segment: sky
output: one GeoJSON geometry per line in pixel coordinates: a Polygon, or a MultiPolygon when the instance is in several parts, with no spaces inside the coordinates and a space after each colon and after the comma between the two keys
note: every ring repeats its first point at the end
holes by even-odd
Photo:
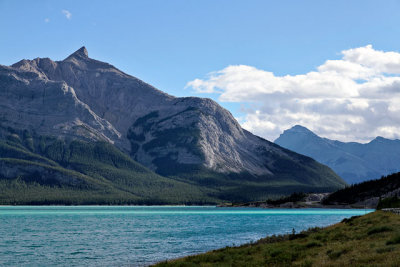
{"type": "Polygon", "coordinates": [[[55,60],[62,60],[82,46],[86,46],[90,57],[110,63],[125,72],[139,78],[172,95],[210,97],[230,111],[243,127],[271,141],[278,137],[283,131],[297,124],[303,125],[321,136],[337,140],[367,142],[377,136],[400,139],[400,1],[320,1],[256,1],[215,0],[77,1],[26,1],[0,0],[0,64],[10,65],[22,59],[32,59],[38,57],[49,57],[55,60]]]}

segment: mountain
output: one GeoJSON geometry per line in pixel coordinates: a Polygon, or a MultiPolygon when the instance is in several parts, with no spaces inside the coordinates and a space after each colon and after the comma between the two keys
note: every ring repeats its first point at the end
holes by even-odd
{"type": "Polygon", "coordinates": [[[353,142],[342,142],[319,137],[311,131],[302,126],[297,125],[285,131],[275,141],[276,144],[301,154],[309,156],[331,168],[347,182],[351,184],[360,182],[371,179],[375,179],[385,175],[400,171],[400,140],[390,140],[382,137],[378,137],[368,143],[364,144],[353,142]]]}
{"type": "Polygon", "coordinates": [[[2,133],[8,133],[0,139],[0,204],[11,204],[199,204],[216,203],[218,199],[210,197],[198,187],[158,175],[133,160],[110,143],[100,141],[90,142],[79,140],[67,141],[56,137],[40,136],[35,133],[31,133],[26,130],[22,131],[7,129],[2,128],[2,133]]]}
{"type": "MultiPolygon", "coordinates": [[[[88,146],[100,143],[110,145],[122,153],[119,157],[124,162],[127,154],[132,161],[146,169],[154,179],[164,179],[197,188],[202,195],[212,200],[251,200],[273,195],[280,195],[296,191],[330,191],[343,187],[346,183],[327,167],[309,158],[290,151],[250,133],[242,128],[229,112],[210,99],[191,97],[175,97],[167,94],[136,78],[124,73],[113,66],[90,58],[84,46],[62,61],[53,61],[48,58],[37,58],[33,60],[22,60],[10,66],[0,66],[0,136],[7,145],[22,146],[31,153],[55,162],[66,169],[82,172],[77,166],[65,160],[71,145],[79,141],[88,146]],[[48,146],[52,147],[53,143],[59,147],[55,155],[46,154],[48,146]],[[43,140],[54,140],[48,143],[41,144],[43,140]]],[[[94,154],[86,155],[87,151],[82,148],[80,155],[93,161],[94,154]]],[[[140,186],[144,192],[153,185],[150,182],[140,186]]],[[[2,174],[6,173],[10,166],[2,165],[2,174]]],[[[93,176],[102,175],[100,171],[93,176]]],[[[135,180],[135,175],[128,179],[135,180]]],[[[20,160],[19,155],[13,158],[20,160]]],[[[120,166],[112,166],[118,170],[120,166]]]]}

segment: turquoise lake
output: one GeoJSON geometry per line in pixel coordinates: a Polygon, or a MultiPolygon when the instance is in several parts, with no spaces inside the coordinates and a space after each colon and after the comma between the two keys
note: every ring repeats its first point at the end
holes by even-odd
{"type": "Polygon", "coordinates": [[[248,208],[189,207],[171,206],[1,206],[0,211],[0,266],[144,266],[161,261],[198,253],[227,246],[237,245],[257,240],[268,235],[290,233],[294,227],[297,232],[315,226],[325,226],[339,222],[344,218],[367,213],[374,210],[336,209],[270,209],[248,208]]]}

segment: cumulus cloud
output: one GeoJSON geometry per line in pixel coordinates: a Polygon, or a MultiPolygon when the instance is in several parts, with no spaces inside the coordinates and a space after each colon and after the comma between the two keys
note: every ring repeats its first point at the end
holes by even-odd
{"type": "Polygon", "coordinates": [[[246,115],[238,119],[243,127],[270,140],[277,138],[282,131],[296,124],[300,124],[325,137],[345,141],[358,141],[365,142],[377,136],[383,136],[389,138],[400,138],[400,53],[375,50],[370,44],[366,46],[342,51],[340,60],[328,60],[315,70],[304,74],[296,75],[277,76],[271,72],[244,65],[229,66],[219,71],[210,73],[205,79],[198,79],[188,82],[187,86],[192,88],[199,93],[214,93],[219,94],[219,100],[223,102],[233,102],[246,103],[248,107],[242,110],[246,115]]]}
{"type": "Polygon", "coordinates": [[[70,20],[72,16],[72,13],[70,11],[66,10],[62,10],[62,12],[67,19],[70,20]]]}
{"type": "Polygon", "coordinates": [[[49,23],[50,21],[50,19],[49,18],[45,18],[44,21],[45,23],[49,23]]]}

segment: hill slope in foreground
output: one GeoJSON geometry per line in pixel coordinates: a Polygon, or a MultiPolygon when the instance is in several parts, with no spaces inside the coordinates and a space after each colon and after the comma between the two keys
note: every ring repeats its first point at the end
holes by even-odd
{"type": "Polygon", "coordinates": [[[229,247],[194,256],[187,257],[157,264],[156,266],[269,266],[400,266],[400,215],[381,211],[377,211],[366,215],[343,220],[342,222],[326,228],[315,228],[293,235],[267,237],[256,242],[238,247],[229,247]]]}
{"type": "Polygon", "coordinates": [[[134,77],[124,73],[108,63],[98,61],[89,57],[86,48],[82,47],[62,61],[54,61],[48,58],[37,58],[33,60],[23,60],[11,66],[0,66],[0,140],[8,145],[0,154],[0,180],[8,194],[1,190],[0,195],[24,195],[24,199],[15,203],[33,202],[37,200],[35,194],[45,194],[38,189],[31,192],[31,188],[46,187],[45,191],[52,191],[51,196],[46,197],[47,203],[61,203],[74,189],[95,188],[97,193],[88,192],[85,196],[86,201],[97,203],[102,194],[107,199],[101,202],[128,203],[181,203],[235,201],[250,201],[299,191],[310,192],[333,191],[343,187],[347,184],[330,169],[310,158],[283,148],[244,130],[229,112],[210,99],[191,97],[177,97],[171,96],[134,77]],[[106,146],[102,153],[111,153],[110,156],[92,153],[93,147],[106,146]],[[60,192],[60,184],[69,190],[60,192]]]}

